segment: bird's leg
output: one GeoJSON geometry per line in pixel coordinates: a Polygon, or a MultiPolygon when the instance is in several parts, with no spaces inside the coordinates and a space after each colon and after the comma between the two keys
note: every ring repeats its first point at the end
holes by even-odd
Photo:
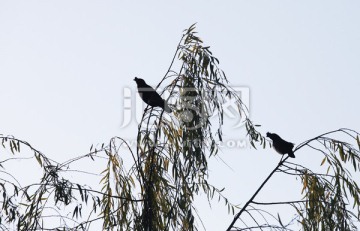
{"type": "Polygon", "coordinates": [[[281,163],[284,157],[284,155],[281,155],[281,159],[280,161],[281,163]]]}

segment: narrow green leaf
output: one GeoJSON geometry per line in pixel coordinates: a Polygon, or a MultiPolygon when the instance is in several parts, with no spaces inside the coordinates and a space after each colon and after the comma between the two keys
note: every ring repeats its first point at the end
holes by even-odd
{"type": "Polygon", "coordinates": [[[326,156],[325,156],[320,165],[321,166],[324,164],[327,158],[326,156]]]}
{"type": "Polygon", "coordinates": [[[39,155],[35,153],[35,157],[41,167],[43,166],[42,163],[42,161],[40,155],[39,155]]]}

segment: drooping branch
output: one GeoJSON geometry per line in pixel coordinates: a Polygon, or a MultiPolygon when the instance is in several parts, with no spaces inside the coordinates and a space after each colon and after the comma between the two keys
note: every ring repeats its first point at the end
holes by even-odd
{"type": "Polygon", "coordinates": [[[355,172],[359,171],[360,161],[360,148],[359,133],[351,129],[343,128],[331,131],[305,141],[296,147],[293,151],[299,151],[304,148],[308,147],[312,150],[325,156],[320,165],[328,164],[327,173],[316,173],[305,167],[299,164],[284,161],[281,161],[269,175],[250,199],[235,217],[227,230],[231,230],[238,219],[250,204],[265,205],[271,206],[279,204],[284,205],[291,205],[298,212],[299,217],[303,219],[301,223],[305,230],[313,230],[323,228],[332,230],[336,229],[347,230],[354,230],[354,226],[352,219],[359,221],[360,209],[360,189],[349,170],[345,165],[348,161],[352,165],[355,172]],[[283,202],[255,202],[254,198],[275,172],[278,172],[295,176],[301,179],[303,186],[302,192],[304,195],[304,200],[299,200],[283,202]],[[350,140],[355,141],[358,147],[356,148],[348,142],[333,138],[329,135],[338,135],[342,134],[350,138],[350,140]],[[353,208],[357,208],[357,214],[346,208],[351,198],[353,202],[353,208]],[[331,169],[332,173],[328,173],[331,169]]]}

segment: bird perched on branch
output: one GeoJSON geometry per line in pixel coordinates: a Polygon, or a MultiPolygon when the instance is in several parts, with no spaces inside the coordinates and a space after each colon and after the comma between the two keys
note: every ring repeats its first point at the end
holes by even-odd
{"type": "Polygon", "coordinates": [[[166,111],[166,112],[171,113],[172,111],[168,105],[161,97],[151,86],[147,85],[145,81],[143,79],[135,77],[134,80],[136,82],[138,90],[140,96],[144,102],[152,107],[159,107],[166,111]]]}
{"type": "Polygon", "coordinates": [[[278,135],[274,133],[271,133],[267,132],[266,135],[268,137],[273,141],[273,146],[276,151],[280,154],[285,155],[283,154],[288,154],[289,156],[290,157],[295,158],[295,156],[293,150],[294,144],[286,141],[284,140],[278,135]]]}

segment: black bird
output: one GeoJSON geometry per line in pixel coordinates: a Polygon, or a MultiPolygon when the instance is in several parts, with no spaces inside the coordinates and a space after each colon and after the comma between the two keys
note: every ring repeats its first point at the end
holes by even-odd
{"type": "Polygon", "coordinates": [[[152,107],[159,107],[166,111],[166,112],[171,113],[172,111],[165,101],[161,98],[161,97],[151,86],[147,85],[145,81],[143,79],[135,77],[134,80],[136,82],[138,90],[140,96],[144,102],[152,107]]]}
{"type": "Polygon", "coordinates": [[[271,133],[267,132],[266,135],[268,137],[273,141],[273,146],[276,151],[282,155],[287,154],[289,155],[289,157],[295,158],[295,156],[293,150],[294,144],[286,141],[284,140],[278,135],[274,133],[271,133]]]}

